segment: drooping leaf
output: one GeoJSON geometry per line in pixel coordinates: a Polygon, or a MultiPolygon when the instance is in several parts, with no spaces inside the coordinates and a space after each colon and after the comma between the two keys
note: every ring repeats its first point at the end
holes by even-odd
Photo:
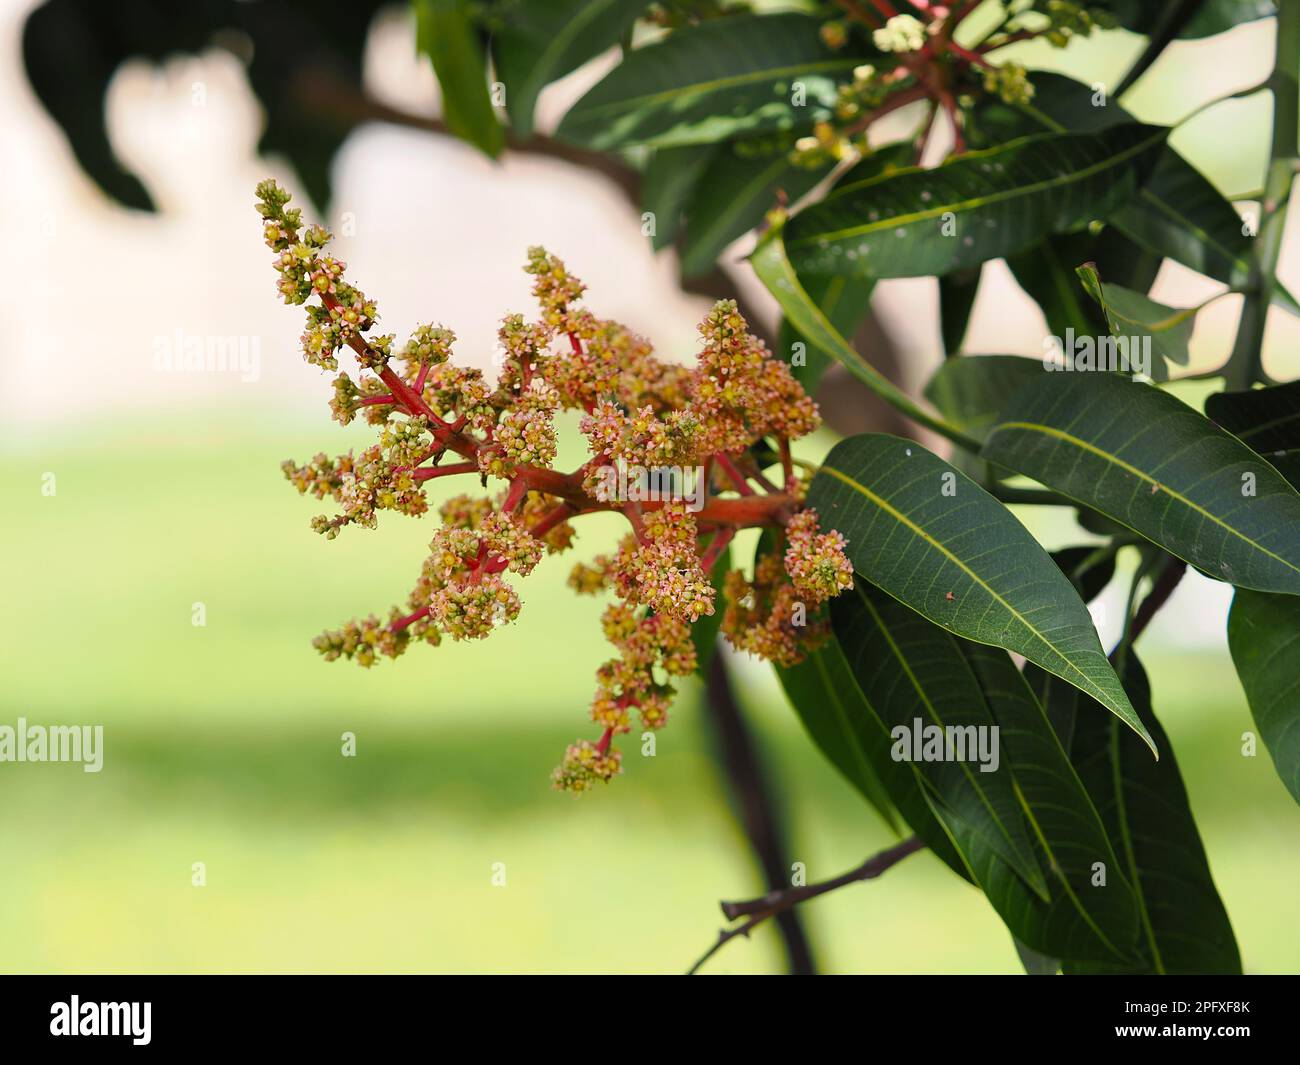
{"type": "Polygon", "coordinates": [[[946,360],[938,368],[925,387],[924,395],[949,421],[977,440],[983,440],[996,420],[999,411],[1019,388],[1043,375],[1043,365],[1039,360],[1013,355],[967,355],[959,358],[946,360]]]}
{"type": "Polygon", "coordinates": [[[1130,367],[1140,368],[1145,361],[1151,363],[1145,372],[1157,380],[1165,380],[1164,359],[1179,365],[1187,365],[1189,358],[1189,347],[1198,307],[1175,308],[1156,302],[1145,295],[1101,279],[1095,264],[1086,262],[1076,270],[1085,290],[1104,311],[1112,337],[1122,338],[1130,367]],[[1147,360],[1145,351],[1140,349],[1148,345],[1151,354],[1162,361],[1147,360]]]}
{"type": "Polygon", "coordinates": [[[976,738],[981,731],[990,736],[994,722],[973,673],[953,636],[878,590],[858,580],[854,589],[831,601],[831,615],[836,639],[862,695],[884,722],[895,741],[890,757],[910,763],[926,791],[943,809],[962,822],[979,842],[1006,861],[1039,897],[1047,899],[1047,887],[1011,776],[996,766],[989,772],[977,761],[976,738]],[[956,758],[947,761],[941,748],[938,759],[912,757],[932,732],[941,742],[948,731],[964,745],[956,758]]]}
{"type": "Polygon", "coordinates": [[[1300,448],[1300,379],[1289,383],[1260,389],[1211,394],[1205,401],[1205,410],[1208,417],[1261,454],[1300,448]]]}
{"type": "Polygon", "coordinates": [[[1147,961],[1139,967],[1087,963],[1079,959],[1064,959],[1065,972],[1129,972],[1181,974],[1240,974],[1240,958],[1228,916],[1218,895],[1173,751],[1151,708],[1150,688],[1141,665],[1130,648],[1123,669],[1125,684],[1135,708],[1164,753],[1158,764],[1150,759],[1131,733],[1090,703],[1079,710],[1070,749],[1071,758],[1095,803],[1119,856],[1120,866],[1106,874],[1121,873],[1137,893],[1141,906],[1142,940],[1147,961]]]}
{"type": "Polygon", "coordinates": [[[980,452],[985,458],[1030,477],[1124,525],[1205,572],[1241,587],[1300,594],[1300,496],[1271,466],[1236,439],[1168,393],[1111,373],[1059,372],[1021,389],[1003,412],[980,452]]]}
{"type": "MultiPolygon", "coordinates": [[[[841,277],[820,277],[809,280],[808,295],[819,311],[839,335],[853,335],[869,310],[874,284],[841,277]]],[[[783,316],[778,341],[777,356],[791,359],[792,373],[810,395],[815,395],[819,383],[831,361],[822,347],[812,342],[783,316]]]]}
{"type": "Polygon", "coordinates": [[[1060,959],[1048,956],[1032,949],[1013,936],[1013,942],[1019,957],[1027,975],[1056,975],[1060,973],[1061,965],[1060,959]]]}
{"type": "Polygon", "coordinates": [[[977,266],[939,278],[939,303],[941,336],[945,353],[950,357],[959,352],[965,337],[978,291],[982,266],[977,266]]]}
{"type": "Polygon", "coordinates": [[[492,49],[498,75],[506,88],[506,105],[515,134],[526,138],[533,133],[533,112],[542,89],[617,43],[647,5],[644,0],[519,0],[499,6],[494,13],[500,22],[492,34],[492,49]]]}
{"type": "Polygon", "coordinates": [[[675,31],[663,40],[635,50],[570,109],[558,127],[559,138],[601,150],[636,144],[663,146],[713,142],[752,132],[804,128],[829,117],[836,99],[836,84],[863,60],[860,52],[850,55],[830,51],[820,38],[818,18],[792,14],[744,15],[709,20],[675,31]]]}
{"type": "Polygon", "coordinates": [[[914,168],[840,185],[823,200],[797,214],[786,224],[785,243],[791,260],[800,275],[847,273],[852,276],[875,278],[942,275],[1022,250],[1050,234],[1074,230],[1117,209],[1135,195],[1168,136],[1166,128],[1129,124],[1097,133],[1035,134],[986,150],[968,153],[930,170],[914,168]]]}
{"type": "MultiPolygon", "coordinates": [[[[865,700],[845,662],[838,643],[832,638],[796,666],[774,667],[788,698],[815,745],[875,810],[894,832],[899,834],[898,801],[907,820],[929,845],[941,849],[949,842],[932,818],[919,792],[908,799],[906,792],[918,788],[905,767],[892,764],[885,772],[889,788],[876,767],[888,763],[889,735],[883,724],[865,700]]],[[[960,862],[953,853],[950,864],[960,869],[960,862]]]]}
{"type": "Polygon", "coordinates": [[[811,485],[807,502],[820,512],[823,526],[838,529],[848,540],[847,551],[858,574],[943,628],[974,641],[1008,648],[1090,693],[1134,728],[1141,728],[1100,645],[1088,611],[1060,569],[1011,512],[979,486],[917,443],[882,434],[867,434],[842,441],[831,451],[811,485]]]}
{"type": "Polygon", "coordinates": [[[791,202],[798,200],[830,172],[830,165],[813,168],[793,165],[789,160],[787,152],[778,146],[761,154],[745,140],[718,146],[696,184],[687,211],[686,235],[682,245],[681,269],[685,278],[700,276],[712,270],[718,257],[729,244],[762,222],[768,210],[776,204],[777,191],[782,190],[791,202]]]}
{"type": "Polygon", "coordinates": [[[654,226],[652,245],[656,251],[672,244],[681,227],[682,216],[695,191],[696,185],[706,169],[712,156],[721,148],[717,145],[691,145],[686,147],[658,149],[652,155],[643,174],[641,191],[643,210],[653,216],[654,226]]]}
{"type": "Polygon", "coordinates": [[[1290,597],[1238,589],[1235,594],[1228,622],[1229,648],[1261,738],[1269,751],[1280,777],[1296,801],[1300,803],[1300,600],[1290,597]]]}
{"type": "Polygon", "coordinates": [[[504,145],[504,131],[495,113],[489,92],[484,55],[466,0],[415,0],[417,46],[421,53],[429,56],[441,90],[443,118],[450,131],[495,159],[504,145]]]}
{"type": "MultiPolygon", "coordinates": [[[[1004,650],[962,641],[960,645],[998,725],[1001,756],[1015,778],[1018,797],[1033,833],[1040,863],[1047,872],[1054,906],[1060,913],[1049,912],[1044,923],[1067,923],[1070,939],[1099,940],[1117,957],[1134,955],[1139,925],[1138,903],[1124,876],[1111,876],[1103,886],[1095,881],[1098,862],[1113,869],[1117,858],[1100,816],[1036,696],[1004,650]]],[[[1091,712],[1122,729],[1115,718],[1090,701],[1091,712]]],[[[1067,960],[1079,956],[1067,946],[1059,955],[1067,960]]],[[[1136,748],[1142,749],[1141,740],[1129,733],[1136,748]]],[[[1060,933],[1044,938],[1048,942],[1058,942],[1060,933]]]]}

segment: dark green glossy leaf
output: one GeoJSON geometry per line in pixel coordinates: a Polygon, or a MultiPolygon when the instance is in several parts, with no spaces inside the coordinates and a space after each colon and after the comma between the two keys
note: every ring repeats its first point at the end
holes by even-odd
{"type": "Polygon", "coordinates": [[[465,0],[415,0],[417,45],[421,53],[430,57],[441,90],[443,119],[450,131],[495,158],[504,146],[504,131],[495,113],[489,93],[484,54],[477,37],[477,32],[465,0]]]}
{"type": "Polygon", "coordinates": [[[675,31],[661,41],[636,49],[568,111],[557,132],[562,139],[603,150],[634,144],[665,146],[714,142],[757,131],[804,128],[830,116],[836,97],[836,86],[864,57],[831,52],[820,40],[818,19],[799,14],[745,15],[710,20],[675,31]],[[795,103],[797,88],[802,87],[803,104],[795,103]]]}
{"type": "Polygon", "coordinates": [[[1276,386],[1246,391],[1215,393],[1206,398],[1205,407],[1207,416],[1261,454],[1300,448],[1300,380],[1276,386]]]}
{"type": "MultiPolygon", "coordinates": [[[[1230,286],[1241,286],[1249,280],[1252,239],[1234,207],[1200,172],[1169,146],[1164,147],[1135,201],[1110,215],[1110,221],[1138,244],[1230,286]]],[[[1065,76],[1037,71],[1032,77],[1037,92],[1031,101],[1011,109],[998,105],[985,119],[998,126],[1001,137],[1021,136],[1033,129],[1099,131],[1134,121],[1116,102],[1098,97],[1093,88],[1065,76]]],[[[1300,306],[1280,284],[1274,294],[1274,302],[1294,313],[1300,313],[1300,306]]],[[[1145,287],[1115,277],[1130,287],[1145,287]]],[[[1081,260],[1067,264],[1073,269],[1081,260]]],[[[1113,273],[1102,263],[1109,277],[1113,273]]]]}
{"type": "Polygon", "coordinates": [[[811,484],[808,503],[819,511],[823,526],[838,529],[848,540],[847,552],[860,576],[949,631],[980,643],[1006,647],[1094,695],[1133,727],[1140,727],[1120,684],[1102,650],[1088,611],[1060,569],[1011,512],[974,482],[917,443],[882,434],[869,434],[842,441],[833,449],[811,484]]]}
{"type": "Polygon", "coordinates": [[[986,459],[1026,475],[1128,527],[1205,572],[1241,587],[1300,594],[1300,496],[1277,472],[1242,443],[1167,393],[1111,373],[1059,372],[1021,389],[1004,411],[980,452],[986,459]]]}
{"type": "Polygon", "coordinates": [[[1090,601],[1098,596],[1111,581],[1115,570],[1115,552],[1103,545],[1071,547],[1052,552],[1051,556],[1085,601],[1090,601]]]}
{"type": "Polygon", "coordinates": [[[492,48],[498,75],[506,87],[506,103],[514,132],[525,138],[532,134],[534,107],[542,89],[617,43],[647,5],[645,0],[521,0],[501,6],[496,12],[502,23],[492,34],[492,48]]]}
{"type": "Polygon", "coordinates": [[[982,151],[968,153],[930,170],[914,168],[840,185],[825,199],[794,216],[786,225],[785,241],[792,264],[801,275],[842,273],[871,278],[942,275],[1022,250],[1050,234],[1074,230],[1114,210],[1135,195],[1169,134],[1165,128],[1129,124],[1097,133],[1038,134],[982,151]]]}
{"type": "Polygon", "coordinates": [[[967,355],[942,363],[925,387],[924,396],[952,423],[977,440],[983,440],[994,423],[1000,410],[1020,387],[1043,376],[1043,365],[1040,361],[1016,355],[967,355]]]}
{"type": "Polygon", "coordinates": [[[1122,26],[1136,33],[1147,35],[1159,31],[1163,21],[1173,12],[1190,9],[1189,17],[1179,19],[1179,27],[1175,37],[1182,39],[1202,38],[1225,32],[1240,24],[1273,16],[1277,13],[1274,0],[1200,0],[1191,2],[1170,0],[1160,3],[1152,3],[1148,0],[1105,0],[1098,5],[1114,12],[1122,26]]]}
{"type": "MultiPolygon", "coordinates": [[[[1017,793],[1034,838],[1037,855],[1052,888],[1052,905],[1043,916],[1044,933],[1033,941],[1070,960],[1081,956],[1075,943],[1099,941],[1114,958],[1135,956],[1139,919],[1137,899],[1123,876],[1109,875],[1104,886],[1095,882],[1098,863],[1113,871],[1118,861],[1100,816],[1032,689],[1005,651],[961,640],[960,646],[1000,729],[1001,754],[1015,778],[1017,793]]],[[[1129,734],[1148,761],[1152,761],[1136,736],[1129,734]]],[[[1099,715],[1121,727],[1111,714],[1099,715]]]]}
{"type": "Polygon", "coordinates": [[[1272,757],[1280,777],[1294,798],[1300,803],[1300,599],[1239,589],[1235,594],[1228,622],[1228,641],[1231,654],[1261,737],[1272,757]]]}
{"type": "Polygon", "coordinates": [[[946,356],[950,357],[958,353],[961,349],[978,292],[982,265],[939,278],[939,300],[941,336],[946,356]]]}
{"type": "Polygon", "coordinates": [[[1066,957],[1065,972],[1125,972],[1183,974],[1239,974],[1242,967],[1229,919],[1216,889],[1171,745],[1151,709],[1150,689],[1141,666],[1130,649],[1122,673],[1135,708],[1165,755],[1155,763],[1134,736],[1088,700],[1078,713],[1071,745],[1071,758],[1098,809],[1120,860],[1120,867],[1109,869],[1108,878],[1121,873],[1136,891],[1141,903],[1142,939],[1146,961],[1142,966],[1097,965],[1066,957]]]}
{"type": "Polygon", "coordinates": [[[909,763],[927,792],[942,809],[964,824],[980,847],[988,848],[1009,864],[1038,896],[1047,899],[1048,891],[1011,774],[992,762],[977,762],[974,737],[980,732],[989,735],[995,722],[984,700],[978,682],[954,637],[888,596],[858,580],[854,589],[831,601],[831,615],[836,638],[861,693],[884,722],[895,741],[890,757],[909,763]],[[950,728],[972,747],[959,749],[955,760],[915,760],[925,732],[932,729],[940,737],[950,728]]]}
{"type": "MultiPolygon", "coordinates": [[[[897,835],[900,824],[891,793],[875,767],[888,760],[890,740],[886,728],[865,700],[845,662],[838,644],[833,638],[795,667],[776,667],[777,674],[792,705],[816,746],[875,810],[897,835]]],[[[910,775],[892,767],[886,772],[893,791],[902,794],[917,787],[910,775]]],[[[910,821],[923,815],[921,828],[930,812],[918,793],[911,798],[901,797],[910,821]]],[[[948,841],[936,824],[923,838],[942,847],[948,841]]]]}

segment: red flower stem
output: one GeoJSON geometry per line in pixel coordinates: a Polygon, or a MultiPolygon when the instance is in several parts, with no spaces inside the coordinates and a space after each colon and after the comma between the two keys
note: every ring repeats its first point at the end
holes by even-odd
{"type": "Polygon", "coordinates": [[[994,65],[986,59],[983,55],[966,48],[950,40],[945,43],[948,50],[975,65],[988,69],[995,69],[994,65]]]}
{"type": "Polygon", "coordinates": [[[713,566],[735,535],[736,529],[730,527],[720,529],[714,536],[708,547],[701,556],[700,565],[705,574],[709,574],[713,566]]]}
{"type": "Polygon", "coordinates": [[[743,495],[754,495],[754,490],[749,486],[745,477],[726,455],[720,452],[713,456],[717,464],[734,484],[737,490],[743,495]]]}
{"type": "Polygon", "coordinates": [[[778,438],[778,448],[785,481],[787,487],[790,480],[793,476],[793,463],[790,442],[788,437],[783,436],[778,438]]]}
{"type": "Polygon", "coordinates": [[[415,622],[429,615],[430,610],[430,606],[425,606],[411,614],[392,622],[388,627],[390,632],[396,633],[401,631],[408,627],[415,622]]]}
{"type": "Polygon", "coordinates": [[[554,528],[577,513],[576,508],[571,504],[566,502],[559,505],[549,512],[529,531],[534,538],[541,539],[554,528]]]}
{"type": "Polygon", "coordinates": [[[422,364],[415,383],[414,390],[419,395],[423,396],[424,387],[433,364],[427,362],[422,364]]]}
{"type": "Polygon", "coordinates": [[[512,480],[505,500],[502,506],[503,511],[507,513],[513,512],[523,500],[528,488],[528,483],[526,477],[520,473],[512,480]]]}
{"type": "Polygon", "coordinates": [[[362,407],[383,404],[396,405],[397,401],[391,394],[367,397],[358,401],[357,406],[362,407]]]}
{"type": "Polygon", "coordinates": [[[603,755],[607,754],[613,735],[613,726],[605,728],[601,738],[596,745],[596,749],[599,754],[603,755]]]}
{"type": "Polygon", "coordinates": [[[479,468],[477,462],[464,462],[445,466],[422,468],[413,471],[413,478],[419,483],[445,476],[477,472],[479,468]]]}

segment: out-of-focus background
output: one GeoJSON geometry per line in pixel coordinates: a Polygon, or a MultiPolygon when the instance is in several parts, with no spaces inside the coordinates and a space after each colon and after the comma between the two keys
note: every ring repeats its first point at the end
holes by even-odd
{"type": "MultiPolygon", "coordinates": [[[[345,450],[367,436],[329,421],[327,379],[298,356],[301,311],[280,305],[252,203],[254,182],[270,173],[298,189],[287,163],[254,156],[261,116],[238,61],[221,49],[120,69],[106,99],[111,140],[161,208],[151,216],[111,205],[88,179],[26,83],[19,49],[27,2],[0,1],[0,233],[0,499],[0,723],[103,724],[104,770],[90,775],[76,765],[0,764],[0,969],[8,971],[681,971],[711,942],[721,921],[716,902],[764,890],[727,800],[696,683],[689,682],[652,759],[627,742],[623,778],[578,802],[549,791],[547,774],[573,737],[585,735],[593,669],[605,658],[596,605],[564,590],[569,559],[552,560],[524,583],[521,621],[482,644],[421,648],[371,671],[319,661],[309,639],[322,629],[402,600],[419,567],[428,527],[399,517],[326,543],[306,526],[320,505],[294,494],[277,469],[282,458],[345,450]],[[170,372],[159,354],[214,335],[245,346],[247,372],[170,372]],[[356,734],[357,757],[340,756],[345,731],[356,734]]],[[[331,218],[351,277],[379,301],[386,328],[403,336],[417,321],[440,320],[459,333],[458,359],[488,366],[499,317],[530,308],[524,251],[542,242],[589,283],[588,306],[650,335],[661,351],[687,358],[705,301],[681,293],[671,252],[654,257],[633,210],[603,178],[560,162],[508,154],[497,165],[450,138],[373,123],[352,134],[335,161],[331,218]]],[[[1300,818],[1266,756],[1241,757],[1250,716],[1224,647],[1225,587],[1190,578],[1143,641],[1160,716],[1171,736],[1248,972],[1296,972],[1300,818]]],[[[1019,972],[1010,938],[981,896],[922,852],[877,881],[839,891],[801,910],[822,970],[844,972],[1019,972]]],[[[733,658],[745,706],[783,797],[792,854],[813,881],[839,873],[892,841],[886,829],[811,746],[765,667],[733,658]]],[[[1216,39],[1175,45],[1125,101],[1144,120],[1173,123],[1209,100],[1257,83],[1271,64],[1272,24],[1265,20],[1216,39]]],[[[1174,143],[1231,196],[1260,186],[1270,109],[1264,94],[1212,107],[1177,131],[1174,143]]],[[[436,88],[401,8],[371,26],[365,76],[372,94],[414,113],[437,114],[436,88]]],[[[999,263],[986,272],[967,348],[1041,355],[1045,325],[999,263]]],[[[875,302],[916,386],[940,359],[933,281],[885,282],[875,302]]],[[[1115,31],[1060,52],[1026,49],[1020,58],[1103,82],[1127,69],[1142,41],[1115,31]]],[[[1193,370],[1215,365],[1230,347],[1239,303],[1229,296],[1198,317],[1193,370]]],[[[708,972],[779,972],[784,961],[774,930],[726,947],[708,972]]],[[[1278,380],[1296,376],[1299,322],[1274,316],[1265,365],[1278,380]]],[[[1188,306],[1216,287],[1166,262],[1154,296],[1188,306]]],[[[591,82],[589,69],[547,91],[540,110],[545,125],[591,82]]],[[[609,547],[619,526],[593,517],[579,529],[582,554],[609,547]]],[[[1081,539],[1063,514],[1035,525],[1050,545],[1081,539]]],[[[1294,226],[1281,270],[1291,288],[1300,284],[1294,226]]],[[[1120,605],[1107,595],[1097,613],[1106,636],[1120,605]]],[[[769,312],[739,263],[736,282],[769,312]]]]}

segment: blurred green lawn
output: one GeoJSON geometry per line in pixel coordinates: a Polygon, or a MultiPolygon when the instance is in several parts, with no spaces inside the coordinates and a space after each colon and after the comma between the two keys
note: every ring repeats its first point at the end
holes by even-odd
{"type": "MultiPolygon", "coordinates": [[[[252,412],[233,433],[226,409],[177,422],[90,429],[4,450],[0,470],[6,517],[0,564],[7,608],[0,623],[0,722],[104,724],[105,765],[97,776],[70,765],[0,764],[0,961],[3,971],[681,971],[710,944],[721,921],[716,902],[762,891],[715,771],[693,681],[651,760],[625,740],[625,776],[579,802],[549,791],[547,775],[567,743],[592,731],[584,713],[594,667],[604,658],[596,604],[562,588],[569,560],[551,560],[524,583],[521,621],[482,644],[421,648],[371,671],[319,661],[308,642],[322,628],[402,600],[419,566],[429,526],[390,515],[377,533],[353,529],[329,544],[306,528],[321,504],[300,498],[279,478],[278,460],[349,446],[338,428],[301,429],[252,412]],[[340,757],[342,731],[357,733],[358,758],[340,757]],[[191,887],[191,864],[206,863],[207,887],[191,887]],[[191,626],[192,603],[206,604],[207,626],[191,626]],[[57,495],[40,494],[42,473],[57,475],[57,495]],[[505,862],[506,887],[491,885],[495,862],[505,862]]],[[[1239,737],[1250,721],[1226,654],[1173,657],[1148,651],[1159,712],[1171,736],[1250,972],[1300,969],[1295,885],[1300,882],[1300,817],[1265,756],[1241,758],[1239,737]]],[[[845,972],[1019,972],[1011,941],[980,895],[921,853],[878,881],[845,889],[802,910],[824,970],[845,972]]],[[[813,749],[765,672],[744,669],[743,690],[790,807],[792,859],[805,862],[810,880],[835,875],[891,841],[886,830],[813,749]]],[[[770,929],[727,946],[706,972],[779,972],[782,952],[770,929]]],[[[601,516],[578,528],[583,553],[609,544],[619,527],[601,516]]]]}

